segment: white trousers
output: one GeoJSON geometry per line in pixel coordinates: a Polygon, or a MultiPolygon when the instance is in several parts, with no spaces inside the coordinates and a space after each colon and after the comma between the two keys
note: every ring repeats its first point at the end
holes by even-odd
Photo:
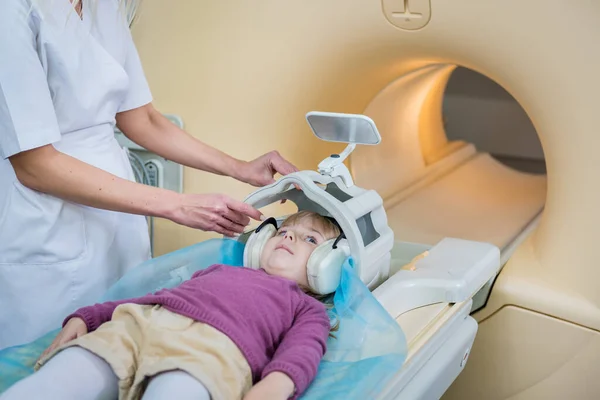
{"type": "MultiPolygon", "coordinates": [[[[118,396],[118,379],[110,367],[103,359],[80,347],[70,347],[60,352],[55,356],[37,372],[18,382],[0,395],[0,400],[45,399],[84,400],[115,400],[118,396]]],[[[176,370],[163,373],[151,378],[141,400],[167,400],[171,399],[186,400],[210,400],[210,395],[203,384],[185,372],[176,370]]]]}

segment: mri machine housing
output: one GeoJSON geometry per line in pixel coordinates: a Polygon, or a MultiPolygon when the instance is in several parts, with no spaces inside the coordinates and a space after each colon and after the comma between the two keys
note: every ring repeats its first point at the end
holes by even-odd
{"type": "MultiPolygon", "coordinates": [[[[283,2],[267,0],[260,3],[215,3],[206,8],[199,3],[176,8],[160,1],[147,1],[134,33],[154,93],[164,108],[178,109],[190,129],[221,148],[242,157],[276,148],[303,169],[311,169],[335,148],[312,139],[303,117],[311,109],[364,114],[374,118],[383,138],[380,147],[356,149],[349,160],[356,185],[380,192],[396,242],[407,245],[393,250],[392,259],[434,248],[445,236],[490,243],[499,248],[501,270],[473,299],[478,332],[466,367],[443,397],[449,399],[599,398],[600,380],[596,379],[600,354],[600,269],[596,268],[600,218],[600,183],[595,175],[600,168],[597,101],[599,91],[600,52],[595,51],[600,30],[600,3],[594,1],[398,0],[334,0],[326,2],[283,2]],[[520,173],[506,167],[468,143],[447,141],[441,115],[441,101],[448,76],[457,65],[469,68],[495,81],[510,93],[527,113],[540,137],[547,168],[547,178],[520,173]],[[155,27],[168,25],[168,35],[155,27]],[[173,72],[165,82],[165,69],[173,72]]],[[[456,303],[441,302],[413,310],[398,318],[407,333],[412,329],[402,319],[420,319],[413,327],[412,344],[425,343],[456,303]]],[[[229,186],[222,180],[185,178],[187,191],[215,190],[245,194],[246,188],[229,186]]]]}

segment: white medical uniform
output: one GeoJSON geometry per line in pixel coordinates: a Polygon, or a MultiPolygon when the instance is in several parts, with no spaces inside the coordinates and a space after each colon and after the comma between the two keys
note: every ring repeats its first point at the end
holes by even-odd
{"type": "Polygon", "coordinates": [[[119,14],[117,0],[98,0],[95,7],[87,0],[83,1],[83,21],[73,12],[69,0],[44,0],[44,10],[34,7],[29,16],[30,0],[0,0],[0,348],[29,342],[60,326],[65,316],[79,307],[94,303],[125,271],[149,258],[150,248],[147,225],[144,217],[86,207],[26,188],[17,179],[8,157],[23,151],[51,144],[59,151],[125,179],[134,180],[132,169],[124,149],[119,146],[113,134],[116,113],[146,105],[152,98],[127,23],[119,14]]]}

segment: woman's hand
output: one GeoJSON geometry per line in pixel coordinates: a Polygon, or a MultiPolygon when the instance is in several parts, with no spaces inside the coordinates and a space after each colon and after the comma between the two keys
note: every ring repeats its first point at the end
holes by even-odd
{"type": "Polygon", "coordinates": [[[243,232],[245,227],[249,224],[251,218],[257,220],[262,220],[262,215],[259,211],[247,204],[233,199],[227,196],[219,194],[182,194],[180,203],[169,219],[177,223],[206,231],[213,231],[231,237],[243,232]]]}
{"type": "Polygon", "coordinates": [[[292,164],[286,160],[276,151],[271,151],[254,160],[246,163],[242,170],[238,179],[256,187],[261,187],[275,182],[274,176],[277,172],[282,175],[286,175],[298,171],[298,169],[292,164]]]}
{"type": "Polygon", "coordinates": [[[88,333],[86,323],[80,318],[75,317],[70,319],[51,344],[42,354],[40,357],[40,359],[44,357],[58,347],[72,340],[88,333]]]}
{"type": "Polygon", "coordinates": [[[294,383],[285,373],[275,371],[269,374],[250,389],[243,399],[244,400],[262,400],[266,399],[273,400],[282,400],[290,398],[294,392],[294,383]]]}

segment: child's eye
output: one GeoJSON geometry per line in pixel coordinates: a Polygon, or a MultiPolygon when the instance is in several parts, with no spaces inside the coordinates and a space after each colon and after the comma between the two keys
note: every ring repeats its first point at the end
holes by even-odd
{"type": "Polygon", "coordinates": [[[305,238],[310,242],[314,244],[318,244],[317,240],[312,236],[309,236],[305,238]]]}
{"type": "Polygon", "coordinates": [[[286,231],[284,230],[280,230],[278,233],[279,236],[287,234],[286,233],[286,231]]]}

